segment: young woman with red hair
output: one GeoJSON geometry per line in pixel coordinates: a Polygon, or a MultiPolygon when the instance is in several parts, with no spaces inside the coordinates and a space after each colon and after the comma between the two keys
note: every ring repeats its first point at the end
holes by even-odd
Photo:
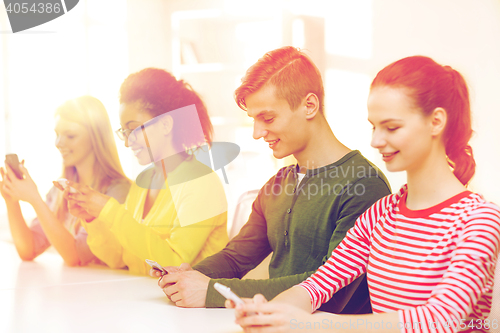
{"type": "MultiPolygon", "coordinates": [[[[329,260],[304,282],[282,293],[268,303],[261,294],[236,310],[237,322],[248,332],[290,332],[302,327],[309,332],[428,332],[485,331],[497,324],[487,319],[490,311],[494,273],[499,250],[500,236],[500,207],[486,201],[481,195],[469,191],[466,187],[476,169],[471,147],[467,145],[472,133],[468,90],[463,77],[455,70],[447,66],[441,66],[428,57],[414,56],[396,61],[380,71],[372,83],[368,103],[368,119],[373,126],[372,146],[380,151],[389,171],[407,171],[407,183],[396,193],[381,199],[360,216],[341,244],[335,249],[329,260]],[[335,293],[366,272],[374,314],[345,316],[312,316],[310,312],[315,311],[335,293]]],[[[226,305],[233,308],[233,303],[228,301],[226,305]]]]}

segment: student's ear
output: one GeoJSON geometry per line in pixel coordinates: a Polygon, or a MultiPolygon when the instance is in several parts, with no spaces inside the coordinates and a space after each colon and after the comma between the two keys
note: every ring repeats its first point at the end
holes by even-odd
{"type": "Polygon", "coordinates": [[[303,104],[304,105],[300,106],[305,108],[305,113],[307,121],[308,120],[312,119],[316,116],[319,111],[319,106],[320,106],[318,97],[314,93],[310,93],[304,98],[303,103],[303,104]]]}
{"type": "Polygon", "coordinates": [[[166,137],[172,130],[173,126],[173,119],[170,115],[166,114],[164,114],[163,116],[162,114],[160,121],[162,125],[161,129],[166,137]]]}
{"type": "Polygon", "coordinates": [[[431,133],[433,136],[437,136],[443,133],[446,126],[447,120],[447,115],[446,110],[440,107],[436,108],[436,110],[435,108],[430,116],[431,118],[431,127],[432,125],[431,133]]]}

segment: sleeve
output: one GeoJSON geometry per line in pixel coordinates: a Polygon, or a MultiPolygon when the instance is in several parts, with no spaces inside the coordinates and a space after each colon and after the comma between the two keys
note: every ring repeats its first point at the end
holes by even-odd
{"type": "Polygon", "coordinates": [[[129,192],[131,185],[131,183],[127,180],[122,180],[111,184],[108,188],[105,194],[116,199],[120,204],[124,203],[129,192]]]}
{"type": "Polygon", "coordinates": [[[223,281],[232,288],[236,288],[243,297],[244,295],[240,289],[236,287],[242,277],[249,271],[254,268],[268,256],[272,251],[267,235],[267,226],[263,211],[264,192],[262,190],[252,205],[252,210],[248,222],[242,227],[240,231],[228,244],[223,250],[207,258],[193,267],[195,269],[211,278],[206,299],[206,307],[223,307],[224,302],[224,298],[213,288],[213,284],[218,281],[213,279],[220,278],[232,279],[223,281]]]}
{"type": "MultiPolygon", "coordinates": [[[[491,305],[483,307],[484,313],[474,313],[473,308],[483,296],[491,290],[493,284],[495,268],[499,252],[500,234],[500,211],[492,203],[475,209],[466,224],[460,236],[449,267],[425,304],[419,306],[398,311],[400,322],[405,323],[434,323],[436,332],[455,332],[459,330],[460,326],[469,328],[469,322],[465,321],[469,315],[473,318],[481,318],[477,321],[481,325],[488,314],[491,305]]],[[[413,329],[412,325],[405,325],[401,332],[418,332],[417,326],[413,329]]]]}
{"type": "MultiPolygon", "coordinates": [[[[280,293],[300,283],[309,277],[315,271],[310,271],[294,275],[260,280],[240,279],[246,272],[254,267],[255,262],[247,259],[248,265],[241,265],[242,249],[231,242],[223,251],[203,261],[203,266],[199,270],[200,264],[194,268],[212,278],[207,292],[206,307],[224,307],[225,298],[212,287],[214,283],[219,282],[229,287],[241,297],[251,297],[260,292],[269,300],[275,297],[280,293]],[[227,277],[234,279],[213,279],[227,277]]],[[[328,249],[323,259],[323,264],[327,261],[330,255],[344,238],[348,230],[353,227],[356,219],[379,199],[391,193],[385,182],[377,177],[362,178],[362,179],[352,185],[362,185],[358,188],[363,188],[363,194],[352,191],[347,191],[343,194],[337,218],[334,222],[336,226],[330,240],[328,249]]],[[[335,294],[335,312],[340,312],[348,302],[360,284],[361,280],[335,294]]],[[[262,244],[256,243],[254,239],[250,239],[243,244],[248,244],[248,248],[242,248],[248,253],[246,257],[258,260],[257,264],[265,258],[271,250],[255,256],[256,249],[264,248],[262,244]]],[[[268,244],[265,221],[262,216],[263,227],[261,225],[260,231],[264,236],[266,243],[268,244]]],[[[255,233],[257,229],[251,216],[247,229],[255,233]]],[[[234,240],[242,240],[239,234],[234,240]]],[[[252,210],[252,214],[260,207],[258,206],[252,210]]]]}
{"type": "Polygon", "coordinates": [[[177,226],[173,231],[170,238],[163,239],[160,234],[151,227],[138,223],[128,211],[116,201],[111,199],[99,217],[99,227],[112,233],[118,244],[110,245],[101,247],[102,251],[100,259],[108,264],[111,262],[123,262],[118,259],[125,248],[137,257],[143,259],[150,258],[164,265],[178,266],[182,263],[186,262],[190,263],[195,259],[215,225],[219,225],[226,222],[227,218],[227,212],[198,223],[183,227],[177,226]]]}
{"type": "MultiPolygon", "coordinates": [[[[115,269],[125,268],[126,266],[122,258],[123,252],[123,248],[117,239],[105,224],[98,219],[96,219],[90,223],[83,222],[84,228],[88,234],[86,240],[91,251],[95,256],[109,267],[115,269]]],[[[115,199],[110,199],[106,205],[111,201],[115,199]]]]}
{"type": "MultiPolygon", "coordinates": [[[[192,263],[200,253],[205,245],[209,236],[216,227],[226,226],[227,220],[227,206],[224,191],[217,176],[214,172],[204,184],[209,186],[199,186],[200,182],[186,182],[184,188],[175,190],[180,194],[180,198],[175,207],[177,212],[183,216],[190,215],[182,212],[197,211],[203,208],[201,201],[217,203],[219,214],[195,223],[190,222],[186,225],[182,226],[177,216],[165,214],[161,215],[154,221],[154,226],[145,225],[137,222],[131,213],[114,199],[110,199],[97,219],[101,227],[108,229],[119,243],[122,251],[125,250],[141,260],[142,267],[128,267],[132,271],[144,273],[148,271],[148,267],[143,260],[147,258],[154,260],[163,265],[170,265],[177,266],[184,262],[192,263]],[[165,230],[169,229],[169,236],[165,237],[157,230],[165,230]]],[[[223,246],[228,241],[226,237],[223,246]]],[[[109,252],[108,256],[113,255],[109,252]]]]}
{"type": "Polygon", "coordinates": [[[306,280],[299,285],[306,289],[311,299],[312,307],[312,312],[331,299],[335,293],[351,283],[357,278],[366,272],[370,248],[370,240],[371,232],[379,216],[390,197],[388,196],[378,201],[358,218],[352,228],[347,232],[346,236],[335,250],[325,264],[306,280]]]}
{"type": "Polygon", "coordinates": [[[272,252],[267,236],[267,230],[266,221],[263,215],[261,203],[262,199],[260,194],[252,205],[252,210],[248,222],[242,227],[240,231],[227,245],[223,250],[205,259],[192,268],[212,278],[241,278],[249,271],[255,267],[272,252]]]}
{"type": "Polygon", "coordinates": [[[357,182],[351,184],[344,192],[340,201],[340,206],[338,209],[338,218],[335,222],[336,226],[333,232],[328,251],[323,258],[323,264],[327,261],[334,250],[342,241],[345,237],[349,229],[353,227],[358,218],[381,198],[385,197],[391,193],[387,183],[378,177],[360,178],[357,182]]]}
{"type": "MultiPolygon", "coordinates": [[[[38,218],[36,218],[31,222],[30,229],[33,235],[34,249],[35,257],[39,255],[45,251],[51,244],[45,234],[38,218]]],[[[49,208],[53,209],[57,195],[57,189],[54,187],[52,187],[47,194],[45,202],[49,208]]]]}
{"type": "MultiPolygon", "coordinates": [[[[97,219],[90,223],[82,222],[84,228],[80,228],[75,238],[75,240],[81,263],[86,264],[96,257],[112,268],[123,268],[125,265],[122,259],[122,247],[111,231],[102,223],[97,219]]],[[[124,203],[130,188],[130,182],[123,180],[111,184],[105,194],[115,199],[120,204],[124,203]]]]}

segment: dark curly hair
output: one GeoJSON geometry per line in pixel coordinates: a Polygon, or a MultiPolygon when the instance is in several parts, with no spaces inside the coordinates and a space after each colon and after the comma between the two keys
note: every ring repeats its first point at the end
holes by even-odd
{"type": "Polygon", "coordinates": [[[153,117],[187,106],[194,104],[196,108],[198,117],[204,134],[205,142],[193,142],[194,139],[191,133],[192,128],[183,126],[173,126],[173,143],[178,147],[182,147],[191,148],[201,146],[206,142],[209,146],[211,144],[213,135],[213,128],[206,107],[198,94],[194,91],[190,85],[182,80],[178,80],[171,74],[163,69],[153,68],[147,68],[138,72],[131,74],[125,79],[120,88],[119,104],[130,104],[138,101],[149,113],[153,117]]]}

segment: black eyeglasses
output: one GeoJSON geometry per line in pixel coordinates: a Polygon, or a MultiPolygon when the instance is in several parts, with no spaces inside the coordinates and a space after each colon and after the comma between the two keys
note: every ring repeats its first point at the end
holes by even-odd
{"type": "MultiPolygon", "coordinates": [[[[126,138],[131,139],[130,136],[130,134],[134,131],[130,129],[123,129],[121,128],[115,131],[115,132],[120,140],[124,141],[126,138]]],[[[135,134],[134,137],[133,139],[135,139],[135,134]]]]}
{"type": "Polygon", "coordinates": [[[115,131],[115,132],[120,140],[125,141],[126,138],[130,141],[135,141],[137,138],[137,134],[139,130],[143,129],[143,130],[147,127],[155,123],[159,118],[159,116],[156,117],[151,119],[139,126],[134,129],[125,129],[121,128],[115,131]]]}
{"type": "Polygon", "coordinates": [[[125,139],[134,140],[136,139],[135,132],[133,138],[130,137],[130,135],[135,129],[132,130],[127,128],[127,129],[120,128],[115,131],[115,132],[119,139],[123,141],[125,141],[125,139]]]}

